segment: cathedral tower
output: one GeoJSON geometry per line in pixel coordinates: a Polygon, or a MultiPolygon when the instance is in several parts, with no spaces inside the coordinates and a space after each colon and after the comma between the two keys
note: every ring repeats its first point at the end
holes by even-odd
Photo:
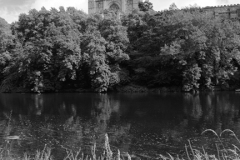
{"type": "Polygon", "coordinates": [[[143,0],[88,0],[88,13],[91,14],[96,13],[100,13],[106,9],[108,9],[116,11],[123,14],[127,14],[131,13],[134,9],[138,9],[138,4],[143,0]]]}

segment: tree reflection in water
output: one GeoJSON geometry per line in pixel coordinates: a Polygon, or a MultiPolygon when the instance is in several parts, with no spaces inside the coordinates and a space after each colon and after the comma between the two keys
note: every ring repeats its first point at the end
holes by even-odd
{"type": "MultiPolygon", "coordinates": [[[[239,106],[240,108],[239,94],[229,92],[225,93],[212,92],[210,93],[203,93],[191,94],[187,93],[181,94],[150,94],[130,94],[62,94],[39,95],[27,94],[0,94],[0,111],[9,114],[12,110],[11,130],[9,135],[19,135],[21,138],[21,147],[33,150],[41,149],[46,143],[53,148],[55,153],[65,151],[62,147],[77,151],[80,147],[87,149],[96,141],[99,149],[103,145],[105,132],[109,134],[110,143],[115,150],[114,146],[124,152],[131,151],[141,153],[145,150],[149,154],[158,154],[167,151],[172,151],[176,152],[183,148],[189,138],[193,144],[204,146],[208,149],[212,147],[210,143],[215,142],[213,136],[207,134],[202,136],[201,132],[208,128],[213,129],[219,133],[225,129],[231,129],[238,135],[240,135],[240,129],[239,106]]],[[[0,127],[1,131],[1,135],[5,134],[7,122],[7,118],[1,115],[0,127]]],[[[20,149],[17,143],[14,149],[20,149]]],[[[231,143],[235,144],[234,140],[230,139],[231,143]]]]}
{"type": "Polygon", "coordinates": [[[202,115],[202,106],[201,106],[199,94],[195,94],[185,93],[184,96],[184,110],[185,114],[189,116],[189,118],[195,120],[193,121],[199,122],[200,119],[202,115]]]}
{"type": "Polygon", "coordinates": [[[109,96],[110,95],[104,94],[99,94],[96,99],[93,103],[93,108],[91,114],[96,124],[95,123],[94,128],[95,133],[99,136],[98,138],[98,142],[102,143],[104,141],[104,137],[105,133],[108,133],[110,137],[110,141],[116,143],[117,143],[120,148],[124,148],[124,150],[129,147],[129,143],[124,143],[126,139],[124,139],[124,135],[126,137],[131,125],[129,123],[119,124],[110,124],[111,119],[119,120],[120,116],[119,115],[120,105],[120,101],[109,96]],[[122,145],[125,144],[125,146],[119,146],[122,145]]]}
{"type": "MultiPolygon", "coordinates": [[[[184,112],[187,117],[188,128],[193,128],[197,130],[197,133],[200,133],[207,129],[212,129],[216,131],[216,133],[220,135],[221,132],[226,129],[230,129],[234,131],[239,136],[240,125],[238,125],[240,119],[239,116],[239,102],[236,98],[234,93],[230,94],[226,94],[223,92],[219,93],[211,92],[212,93],[188,94],[184,94],[184,104],[186,104],[184,107],[184,112]]],[[[196,139],[198,145],[206,146],[206,148],[210,148],[215,147],[210,144],[214,144],[216,140],[217,141],[215,136],[214,138],[207,141],[201,137],[198,139],[196,139]]],[[[231,141],[230,145],[232,144],[239,145],[234,138],[232,139],[228,136],[228,141],[231,141]]]]}
{"type": "Polygon", "coordinates": [[[30,103],[29,110],[29,115],[36,115],[40,116],[41,115],[44,108],[43,105],[43,98],[41,94],[33,94],[32,96],[31,94],[32,103],[30,103]]]}
{"type": "Polygon", "coordinates": [[[233,120],[239,116],[239,106],[237,106],[236,101],[229,96],[231,95],[223,94],[217,94],[213,93],[203,94],[194,94],[186,93],[188,94],[184,94],[184,112],[187,117],[188,117],[188,121],[194,122],[197,126],[198,123],[202,125],[206,124],[208,125],[204,127],[212,128],[219,131],[219,133],[223,130],[233,125],[233,120]]]}

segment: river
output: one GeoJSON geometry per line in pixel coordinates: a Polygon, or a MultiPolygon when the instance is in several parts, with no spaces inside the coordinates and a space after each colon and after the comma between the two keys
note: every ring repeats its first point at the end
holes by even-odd
{"type": "MultiPolygon", "coordinates": [[[[216,146],[218,139],[212,132],[201,133],[207,129],[212,129],[219,135],[224,129],[231,129],[235,134],[240,136],[240,93],[230,92],[211,92],[209,93],[200,93],[196,94],[184,93],[138,94],[112,94],[76,93],[32,94],[0,94],[0,138],[1,148],[10,148],[12,153],[16,155],[25,153],[34,154],[36,150],[42,150],[45,145],[51,148],[53,156],[57,159],[66,155],[66,150],[78,151],[80,147],[85,153],[90,153],[90,147],[96,142],[98,151],[101,152],[104,145],[104,134],[108,133],[111,148],[115,152],[118,148],[123,153],[127,152],[133,155],[141,157],[147,157],[151,159],[158,158],[160,154],[164,155],[185,156],[185,147],[191,143],[192,147],[200,150],[203,148],[210,153],[216,153],[216,146]],[[6,140],[8,136],[18,136],[18,139],[6,140]]],[[[239,146],[235,138],[226,132],[220,136],[226,147],[234,145],[239,146]]]]}

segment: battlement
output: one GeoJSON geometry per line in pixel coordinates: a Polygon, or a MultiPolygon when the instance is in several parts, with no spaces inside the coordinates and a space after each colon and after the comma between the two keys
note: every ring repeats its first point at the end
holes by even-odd
{"type": "Polygon", "coordinates": [[[219,8],[232,7],[240,7],[240,4],[231,4],[230,5],[226,5],[212,6],[208,6],[202,8],[204,9],[210,9],[219,8]]]}
{"type": "MultiPolygon", "coordinates": [[[[144,0],[88,0],[88,12],[89,14],[96,13],[101,13],[106,9],[110,9],[115,11],[119,13],[120,14],[126,14],[131,13],[134,9],[138,9],[138,5],[140,1],[141,2],[144,0]]],[[[198,8],[200,9],[215,17],[225,18],[229,18],[233,19],[235,18],[240,19],[240,4],[231,4],[229,5],[209,6],[198,8]]],[[[159,12],[163,12],[165,11],[161,11],[159,12]]]]}
{"type": "Polygon", "coordinates": [[[232,5],[227,5],[213,6],[209,6],[201,8],[203,10],[211,14],[213,14],[214,17],[229,18],[233,19],[234,18],[240,18],[240,4],[230,4],[232,5]]]}

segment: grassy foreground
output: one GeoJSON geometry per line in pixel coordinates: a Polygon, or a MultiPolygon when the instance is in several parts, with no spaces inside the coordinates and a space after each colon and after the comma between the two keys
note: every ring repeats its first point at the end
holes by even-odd
{"type": "MultiPolygon", "coordinates": [[[[204,149],[200,150],[194,149],[191,144],[189,140],[189,145],[185,145],[185,151],[186,155],[185,158],[173,157],[172,155],[168,154],[168,156],[159,155],[159,156],[160,157],[156,159],[171,160],[226,160],[240,160],[240,150],[237,146],[233,145],[232,144],[232,148],[225,148],[225,147],[221,138],[222,135],[228,132],[232,137],[233,135],[240,145],[240,141],[233,131],[227,129],[223,131],[218,135],[214,130],[208,129],[201,133],[204,134],[207,132],[211,132],[217,137],[218,141],[219,142],[215,144],[216,148],[216,155],[211,155],[207,153],[204,149]]],[[[66,150],[67,156],[62,158],[62,160],[119,160],[150,159],[152,158],[143,158],[134,156],[134,157],[129,155],[128,153],[124,154],[121,154],[119,150],[114,155],[110,147],[108,136],[106,133],[105,135],[104,151],[101,155],[97,156],[96,151],[96,144],[94,144],[91,148],[91,155],[85,155],[81,151],[81,149],[77,152],[76,153],[70,150],[66,150]]],[[[39,151],[36,151],[35,155],[31,156],[25,153],[23,157],[19,158],[13,157],[15,156],[11,154],[11,150],[4,148],[0,148],[0,160],[55,160],[53,156],[52,155],[51,150],[52,149],[45,146],[43,150],[39,151]]]]}

